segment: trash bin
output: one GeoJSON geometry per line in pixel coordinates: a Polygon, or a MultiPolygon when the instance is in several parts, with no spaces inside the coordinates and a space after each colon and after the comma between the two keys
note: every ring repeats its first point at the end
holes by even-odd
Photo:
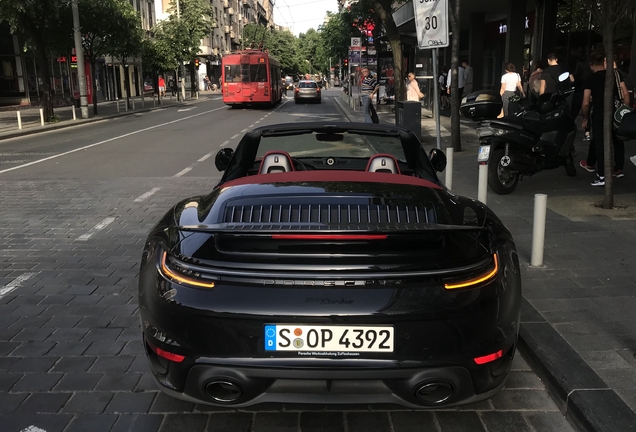
{"type": "Polygon", "coordinates": [[[421,139],[421,103],[418,101],[395,101],[395,107],[396,125],[401,126],[414,133],[418,139],[421,139]]]}

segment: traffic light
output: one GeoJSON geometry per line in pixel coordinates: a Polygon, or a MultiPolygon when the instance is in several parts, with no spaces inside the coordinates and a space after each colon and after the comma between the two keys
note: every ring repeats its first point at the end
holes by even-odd
{"type": "Polygon", "coordinates": [[[344,67],[348,67],[348,59],[344,59],[344,67]]]}
{"type": "Polygon", "coordinates": [[[195,59],[194,61],[194,65],[196,69],[199,69],[200,63],[199,59],[195,59]]]}

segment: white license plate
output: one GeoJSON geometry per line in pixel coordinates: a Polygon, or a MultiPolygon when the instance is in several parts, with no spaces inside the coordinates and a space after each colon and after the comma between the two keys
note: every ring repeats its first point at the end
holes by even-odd
{"type": "Polygon", "coordinates": [[[363,352],[393,352],[394,346],[394,336],[393,327],[389,326],[372,327],[360,326],[325,326],[303,325],[264,325],[265,351],[296,351],[363,352]]]}
{"type": "Polygon", "coordinates": [[[491,146],[487,145],[489,146],[480,146],[479,151],[478,158],[478,162],[486,162],[489,160],[490,154],[491,146]]]}

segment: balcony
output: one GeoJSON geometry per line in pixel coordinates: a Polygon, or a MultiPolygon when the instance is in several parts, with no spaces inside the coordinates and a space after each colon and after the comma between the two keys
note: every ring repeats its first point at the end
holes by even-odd
{"type": "Polygon", "coordinates": [[[223,0],[223,7],[226,9],[230,7],[229,2],[229,0],[223,0]]]}
{"type": "Polygon", "coordinates": [[[252,8],[252,5],[251,0],[242,0],[243,7],[248,8],[252,8]]]}
{"type": "Polygon", "coordinates": [[[230,27],[229,25],[225,25],[224,28],[224,32],[227,33],[225,34],[230,33],[230,27]]]}
{"type": "Polygon", "coordinates": [[[228,10],[228,14],[231,16],[235,15],[234,14],[234,10],[231,6],[228,10]]]}
{"type": "Polygon", "coordinates": [[[235,39],[235,34],[234,30],[231,30],[230,33],[230,37],[231,39],[235,39]]]}

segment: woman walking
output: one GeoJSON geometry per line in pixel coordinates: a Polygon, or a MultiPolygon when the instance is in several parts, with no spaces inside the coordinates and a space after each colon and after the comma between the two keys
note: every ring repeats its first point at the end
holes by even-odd
{"type": "Polygon", "coordinates": [[[415,78],[414,72],[408,74],[407,97],[407,101],[418,101],[424,97],[424,94],[420,91],[418,83],[415,78]]]}
{"type": "Polygon", "coordinates": [[[509,98],[515,95],[515,90],[518,90],[525,99],[525,95],[521,83],[521,79],[518,73],[515,72],[515,67],[513,63],[509,62],[505,64],[506,73],[502,75],[501,82],[500,95],[502,96],[504,116],[509,116],[509,98]]]}

